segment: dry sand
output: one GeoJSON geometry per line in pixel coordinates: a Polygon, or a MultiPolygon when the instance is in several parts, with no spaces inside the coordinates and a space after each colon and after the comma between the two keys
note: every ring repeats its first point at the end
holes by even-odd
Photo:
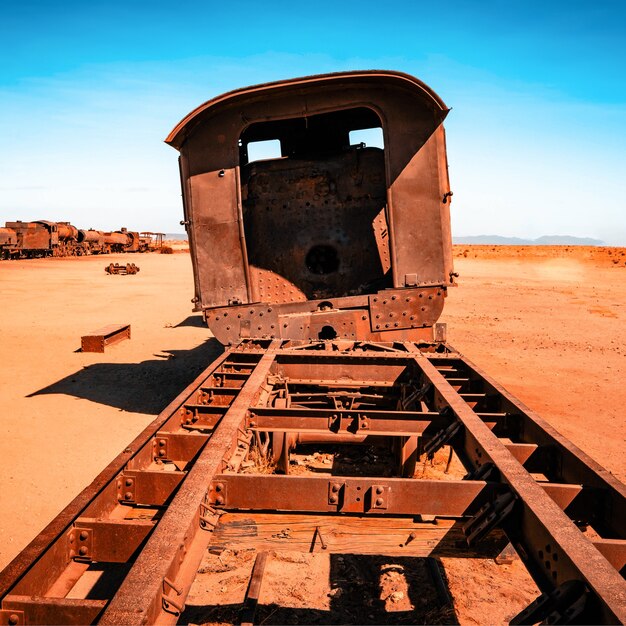
{"type": "MultiPolygon", "coordinates": [[[[0,262],[0,343],[3,359],[0,381],[0,451],[3,461],[0,489],[0,567],[4,567],[157,413],[220,352],[220,348],[191,312],[192,276],[188,254],[161,255],[153,254],[0,262]],[[119,321],[132,324],[132,339],[107,349],[105,354],[78,353],[82,333],[119,321]],[[103,269],[109,262],[134,262],[142,268],[137,276],[107,276],[103,269]]],[[[626,293],[624,249],[455,246],[455,258],[460,287],[450,291],[442,320],[448,323],[448,341],[623,481],[626,480],[626,462],[623,452],[626,432],[624,375],[626,360],[626,293]]],[[[452,592],[461,591],[456,608],[462,623],[501,622],[515,612],[515,608],[496,606],[490,590],[493,572],[467,565],[478,578],[472,589],[458,567],[447,572],[452,592]]],[[[517,604],[523,606],[531,592],[519,589],[517,604]]]]}

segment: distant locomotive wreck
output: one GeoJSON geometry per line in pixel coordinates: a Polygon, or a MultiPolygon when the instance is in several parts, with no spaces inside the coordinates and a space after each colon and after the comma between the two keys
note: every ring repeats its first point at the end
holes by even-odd
{"type": "MultiPolygon", "coordinates": [[[[449,209],[450,195],[443,121],[449,110],[433,90],[414,77],[390,71],[362,71],[307,77],[241,89],[215,98],[192,111],[166,140],[179,151],[185,218],[195,279],[195,306],[226,350],[189,386],[0,574],[0,624],[142,624],[216,623],[211,602],[199,616],[186,611],[185,603],[207,549],[215,553],[246,547],[258,551],[237,623],[270,623],[276,607],[262,606],[261,593],[266,563],[278,552],[321,552],[325,554],[496,558],[510,544],[536,584],[538,599],[512,619],[512,623],[626,623],[626,487],[447,343],[443,326],[437,323],[449,288],[454,285],[449,209]],[[308,472],[294,458],[305,444],[325,457],[329,464],[308,472]],[[416,468],[442,453],[458,469],[425,476],[416,468]],[[358,133],[379,133],[380,145],[368,146],[358,133]],[[274,155],[255,156],[256,147],[273,141],[274,155]],[[346,462],[345,445],[355,451],[346,462]]],[[[303,623],[297,613],[272,623],[303,623]]]]}
{"type": "Polygon", "coordinates": [[[86,230],[79,229],[67,222],[55,222],[39,220],[31,222],[6,222],[4,228],[0,228],[0,259],[6,260],[11,259],[75,256],[116,253],[140,253],[157,250],[162,247],[164,234],[160,233],[130,231],[123,227],[119,231],[107,232],[90,229],[86,230]]]}

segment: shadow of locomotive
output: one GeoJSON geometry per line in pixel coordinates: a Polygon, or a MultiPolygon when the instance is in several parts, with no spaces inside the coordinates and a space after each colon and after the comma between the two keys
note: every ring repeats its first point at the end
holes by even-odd
{"type": "MultiPolygon", "coordinates": [[[[459,624],[451,599],[447,581],[436,559],[412,557],[396,557],[331,554],[330,559],[330,597],[329,610],[285,607],[275,604],[258,604],[253,623],[264,624],[444,624],[459,624]],[[403,605],[395,607],[392,599],[385,600],[381,597],[385,592],[381,585],[381,579],[392,570],[402,574],[406,582],[403,605]],[[433,576],[432,567],[439,568],[440,574],[433,576]]],[[[177,623],[241,623],[242,618],[247,617],[243,603],[219,605],[198,605],[188,604],[177,623]]]]}
{"type": "Polygon", "coordinates": [[[32,393],[28,397],[51,394],[63,394],[118,408],[124,411],[156,415],[170,402],[223,352],[223,346],[215,338],[210,338],[192,350],[164,350],[164,355],[158,358],[137,363],[99,363],[88,366],[46,387],[32,393]]]}
{"type": "Polygon", "coordinates": [[[196,314],[194,315],[190,315],[186,318],[174,326],[172,328],[189,327],[194,327],[207,328],[206,324],[203,319],[202,315],[196,314]]]}

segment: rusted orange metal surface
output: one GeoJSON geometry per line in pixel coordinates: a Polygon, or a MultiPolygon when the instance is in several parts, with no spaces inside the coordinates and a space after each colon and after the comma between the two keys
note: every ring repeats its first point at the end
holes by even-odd
{"type": "Polygon", "coordinates": [[[183,120],[166,140],[179,150],[186,222],[195,274],[196,308],[204,312],[208,325],[219,340],[229,344],[243,337],[298,339],[321,338],[369,339],[379,341],[430,339],[453,278],[449,214],[449,187],[443,121],[449,111],[441,99],[418,79],[399,73],[374,71],[327,75],[252,87],[227,94],[202,105],[183,120]],[[281,151],[272,159],[251,160],[252,146],[267,141],[278,142],[281,151]],[[379,135],[383,145],[367,146],[353,136],[366,130],[379,135]]]}
{"type": "MultiPolygon", "coordinates": [[[[0,228],[0,259],[8,259],[56,256],[77,256],[93,254],[105,254],[115,252],[144,252],[156,249],[160,247],[140,237],[139,233],[123,228],[119,231],[107,233],[91,229],[87,230],[80,230],[67,222],[54,222],[41,220],[33,222],[6,222],[5,228],[0,228]]],[[[162,233],[154,233],[162,239],[162,233]]]]}
{"type": "MultiPolygon", "coordinates": [[[[244,545],[258,551],[239,622],[254,623],[259,608],[268,550],[322,551],[328,554],[391,554],[436,558],[449,555],[494,558],[510,543],[537,585],[539,597],[512,623],[626,623],[626,488],[445,342],[444,328],[436,324],[453,277],[448,209],[450,196],[442,122],[448,109],[426,85],[404,74],[374,71],[310,77],[238,90],[202,105],[180,123],[167,140],[181,151],[181,177],[195,279],[196,303],[219,340],[231,345],[0,574],[0,624],[170,624],[186,622],[185,602],[204,552],[244,545]],[[329,470],[293,475],[294,455],[303,443],[332,451],[329,470]],[[463,470],[461,474],[421,479],[415,468],[445,447],[463,470]],[[384,145],[370,147],[351,141],[350,132],[380,128],[384,145]],[[268,159],[250,160],[258,141],[277,140],[281,150],[268,159]],[[348,468],[343,448],[358,449],[375,447],[383,463],[375,466],[366,455],[352,455],[348,468]],[[361,539],[378,524],[377,545],[361,539]],[[287,521],[298,529],[294,535],[278,532],[287,521]],[[94,585],[93,569],[102,573],[94,585]]],[[[441,596],[446,596],[445,582],[434,574],[441,596]]]]}

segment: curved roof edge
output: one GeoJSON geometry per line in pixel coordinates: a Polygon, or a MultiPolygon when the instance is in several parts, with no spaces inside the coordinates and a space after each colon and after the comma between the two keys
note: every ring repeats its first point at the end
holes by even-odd
{"type": "Polygon", "coordinates": [[[394,78],[409,83],[429,97],[443,112],[449,110],[441,98],[430,87],[420,80],[406,73],[388,70],[355,70],[357,71],[329,73],[296,78],[254,85],[233,90],[225,93],[207,101],[193,110],[174,127],[165,140],[166,143],[178,149],[184,141],[184,132],[193,121],[206,110],[236,97],[263,91],[269,91],[293,85],[354,78],[358,78],[366,76],[382,78],[394,78]]]}

